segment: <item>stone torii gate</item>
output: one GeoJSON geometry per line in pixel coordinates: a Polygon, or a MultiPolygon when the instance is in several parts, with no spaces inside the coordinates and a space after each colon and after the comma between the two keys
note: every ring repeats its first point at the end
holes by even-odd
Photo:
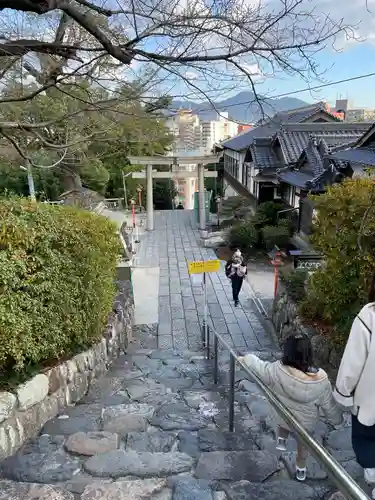
{"type": "Polygon", "coordinates": [[[204,166],[208,164],[217,163],[221,155],[185,156],[161,156],[141,157],[127,157],[132,165],[144,165],[146,172],[132,172],[132,178],[146,178],[147,206],[147,230],[152,231],[154,228],[153,189],[153,178],[166,179],[196,177],[198,178],[199,205],[199,229],[206,230],[205,196],[204,187],[204,177],[217,177],[217,171],[205,171],[204,166]],[[182,170],[163,172],[153,170],[153,165],[159,165],[175,167],[181,165],[191,165],[193,164],[197,165],[196,171],[182,170]]]}

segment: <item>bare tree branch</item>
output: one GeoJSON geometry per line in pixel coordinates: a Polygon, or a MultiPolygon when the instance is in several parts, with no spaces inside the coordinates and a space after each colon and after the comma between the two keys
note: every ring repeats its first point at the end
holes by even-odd
{"type": "MultiPolygon", "coordinates": [[[[90,0],[0,0],[0,11],[9,8],[15,19],[19,16],[28,20],[13,30],[4,22],[4,34],[0,40],[0,81],[3,85],[0,94],[0,130],[16,142],[22,134],[36,138],[43,147],[53,150],[72,148],[84,138],[90,139],[93,135],[101,137],[97,117],[101,113],[106,115],[106,119],[115,123],[118,117],[142,115],[139,108],[123,107],[124,100],[131,102],[133,94],[144,103],[153,98],[171,93],[203,97],[215,110],[215,96],[232,90],[240,85],[254,93],[254,104],[261,110],[266,98],[258,93],[256,75],[268,75],[273,79],[280,74],[297,75],[309,82],[322,75],[315,58],[318,52],[341,36],[353,39],[355,30],[344,22],[312,7],[309,0],[276,0],[270,5],[239,0],[222,0],[209,3],[199,0],[190,0],[186,4],[181,0],[117,0],[113,2],[90,0]],[[34,101],[42,103],[57,99],[60,94],[70,105],[57,107],[55,116],[28,112],[13,115],[9,106],[34,101]],[[66,140],[61,131],[69,129],[71,123],[77,123],[83,116],[90,121],[90,128],[77,139],[66,140]],[[24,84],[25,74],[32,76],[32,84],[24,84]],[[124,97],[120,92],[127,86],[128,92],[124,97]],[[187,71],[196,73],[193,77],[187,76],[187,71]],[[251,66],[259,69],[252,75],[251,66]]],[[[152,110],[159,109],[156,101],[146,109],[152,110]]]]}
{"type": "Polygon", "coordinates": [[[32,40],[24,39],[20,39],[16,41],[7,41],[0,44],[0,57],[21,56],[28,54],[30,52],[37,52],[47,54],[52,54],[74,60],[80,60],[76,55],[77,49],[67,48],[60,44],[59,42],[55,43],[51,43],[32,40]]]}

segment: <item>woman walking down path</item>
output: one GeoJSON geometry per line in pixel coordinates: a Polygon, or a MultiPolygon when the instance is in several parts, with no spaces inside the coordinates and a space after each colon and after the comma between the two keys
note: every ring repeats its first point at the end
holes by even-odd
{"type": "MultiPolygon", "coordinates": [[[[311,342],[307,336],[300,335],[288,337],[285,343],[282,361],[273,362],[265,362],[252,354],[248,354],[241,359],[275,394],[305,428],[308,432],[313,433],[319,419],[319,409],[321,408],[327,419],[335,426],[339,426],[342,422],[342,411],[333,396],[331,384],[325,371],[314,366],[311,342]]],[[[286,451],[287,440],[291,431],[288,427],[280,418],[277,413],[273,412],[272,419],[277,432],[277,450],[286,451]]],[[[308,452],[302,443],[297,440],[296,479],[303,482],[306,478],[308,452]]]]}
{"type": "Polygon", "coordinates": [[[226,276],[231,280],[233,300],[236,308],[238,306],[239,300],[239,294],[241,290],[244,278],[247,274],[247,268],[242,257],[240,250],[236,250],[232,257],[226,264],[225,268],[226,276]]]}
{"type": "Polygon", "coordinates": [[[335,395],[336,400],[343,406],[352,411],[352,445],[358,462],[364,469],[364,477],[366,482],[374,487],[371,498],[375,499],[375,391],[374,387],[375,377],[375,344],[374,340],[375,324],[375,275],[369,299],[371,302],[362,308],[354,320],[337,376],[335,395]]]}

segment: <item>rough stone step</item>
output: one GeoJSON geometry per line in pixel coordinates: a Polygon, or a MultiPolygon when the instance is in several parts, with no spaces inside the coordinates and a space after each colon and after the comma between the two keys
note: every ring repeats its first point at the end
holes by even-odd
{"type": "Polygon", "coordinates": [[[96,477],[108,477],[117,478],[127,476],[135,476],[141,478],[164,477],[170,475],[176,474],[190,470],[194,464],[194,459],[187,455],[179,452],[161,453],[139,452],[141,453],[118,450],[94,456],[87,460],[84,465],[84,468],[87,472],[96,477]]]}
{"type": "Polygon", "coordinates": [[[67,415],[62,415],[47,422],[42,429],[42,434],[69,436],[78,432],[93,432],[101,430],[101,419],[97,416],[85,415],[84,410],[81,416],[75,416],[71,417],[67,415]]]}
{"type": "Polygon", "coordinates": [[[183,475],[180,476],[168,481],[168,485],[172,487],[173,495],[173,500],[216,500],[217,496],[218,495],[214,496],[214,492],[212,491],[211,486],[209,481],[197,479],[190,476],[182,477],[183,475]]]}
{"type": "Polygon", "coordinates": [[[126,441],[126,451],[147,452],[160,452],[164,453],[172,451],[177,451],[177,432],[168,432],[156,430],[152,432],[131,432],[127,434],[126,441]]]}
{"type": "Polygon", "coordinates": [[[72,478],[80,469],[80,464],[79,460],[71,456],[61,449],[57,449],[48,453],[44,452],[36,452],[23,455],[21,451],[15,455],[4,460],[1,464],[1,473],[4,478],[22,482],[39,483],[45,484],[63,482],[72,478]]]}
{"type": "Polygon", "coordinates": [[[65,443],[65,448],[72,453],[86,456],[90,456],[118,449],[120,444],[119,436],[117,434],[100,431],[98,432],[88,432],[90,433],[79,432],[70,436],[65,443]]]}
{"type": "Polygon", "coordinates": [[[113,406],[104,409],[102,415],[102,422],[103,430],[106,431],[119,434],[121,436],[126,436],[127,432],[142,431],[147,429],[148,419],[152,418],[154,411],[154,406],[147,404],[132,403],[123,405],[113,406]]]}
{"type": "Polygon", "coordinates": [[[235,481],[246,480],[256,482],[263,482],[281,468],[276,456],[265,451],[213,451],[215,452],[202,453],[199,458],[195,472],[195,476],[200,479],[220,481],[235,481]]]}
{"type": "Polygon", "coordinates": [[[314,500],[317,498],[314,489],[307,485],[295,481],[285,480],[275,480],[261,484],[257,484],[244,480],[237,483],[223,486],[228,499],[229,500],[257,499],[260,500],[288,500],[292,499],[305,500],[314,500]]]}
{"type": "Polygon", "coordinates": [[[171,500],[172,496],[171,491],[166,486],[166,480],[161,478],[162,479],[147,479],[139,480],[119,481],[109,484],[92,484],[87,486],[81,496],[81,500],[143,500],[151,498],[157,500],[171,500]]]}
{"type": "Polygon", "coordinates": [[[44,500],[48,498],[50,500],[76,500],[73,494],[56,486],[30,483],[15,482],[4,480],[0,480],[0,500],[24,500],[28,499],[39,500],[44,500]]]}

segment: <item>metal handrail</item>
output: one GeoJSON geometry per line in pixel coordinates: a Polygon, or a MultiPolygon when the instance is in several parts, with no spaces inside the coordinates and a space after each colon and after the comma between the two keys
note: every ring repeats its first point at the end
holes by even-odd
{"type": "Polygon", "coordinates": [[[236,352],[212,326],[208,326],[206,338],[202,335],[202,339],[207,352],[207,358],[210,359],[210,333],[212,332],[214,336],[214,346],[213,350],[214,368],[214,383],[218,384],[218,343],[220,342],[230,354],[230,370],[229,409],[229,430],[234,431],[234,414],[235,372],[236,362],[255,381],[262,390],[271,404],[285,422],[298,436],[311,453],[324,467],[332,480],[345,497],[351,500],[370,500],[368,496],[330,453],[309,434],[306,430],[296,419],[288,409],[252,370],[239,359],[236,352]]]}

